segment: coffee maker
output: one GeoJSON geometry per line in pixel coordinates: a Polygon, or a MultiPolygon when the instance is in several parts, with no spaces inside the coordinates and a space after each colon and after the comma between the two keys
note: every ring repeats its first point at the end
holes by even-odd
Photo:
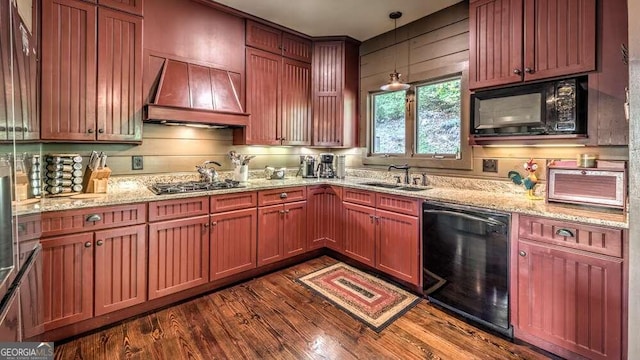
{"type": "Polygon", "coordinates": [[[335,174],[334,161],[335,155],[331,153],[321,153],[319,156],[319,162],[317,172],[317,176],[323,178],[334,178],[335,174]]]}
{"type": "Polygon", "coordinates": [[[300,175],[304,178],[312,178],[316,177],[316,168],[315,163],[316,165],[316,160],[314,156],[308,155],[301,155],[300,158],[300,171],[299,169],[300,175]]]}

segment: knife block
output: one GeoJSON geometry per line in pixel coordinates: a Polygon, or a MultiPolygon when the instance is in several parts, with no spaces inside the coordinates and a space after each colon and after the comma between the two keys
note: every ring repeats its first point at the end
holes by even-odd
{"type": "Polygon", "coordinates": [[[85,193],[106,193],[108,185],[108,180],[112,171],[107,167],[100,169],[92,170],[88,167],[87,167],[83,181],[82,185],[85,193]]]}

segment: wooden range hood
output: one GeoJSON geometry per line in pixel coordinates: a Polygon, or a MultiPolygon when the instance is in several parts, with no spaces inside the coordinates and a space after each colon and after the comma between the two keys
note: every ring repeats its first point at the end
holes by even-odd
{"type": "Polygon", "coordinates": [[[192,123],[236,127],[247,126],[249,114],[244,112],[240,101],[241,75],[233,72],[171,59],[165,59],[156,94],[153,103],[147,104],[145,114],[145,121],[155,122],[182,123],[192,123]]]}

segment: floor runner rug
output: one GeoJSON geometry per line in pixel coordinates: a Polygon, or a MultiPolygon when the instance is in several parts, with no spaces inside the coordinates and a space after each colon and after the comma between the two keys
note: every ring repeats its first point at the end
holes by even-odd
{"type": "Polygon", "coordinates": [[[371,327],[374,331],[379,332],[419,302],[420,298],[389,283],[342,263],[338,263],[298,278],[298,281],[325,298],[357,319],[371,327]]]}

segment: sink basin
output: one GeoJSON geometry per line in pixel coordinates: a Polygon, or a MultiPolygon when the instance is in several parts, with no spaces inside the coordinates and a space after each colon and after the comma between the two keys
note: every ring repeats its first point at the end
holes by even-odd
{"type": "Polygon", "coordinates": [[[367,183],[362,183],[361,185],[371,186],[378,187],[393,189],[395,189],[399,187],[399,185],[386,183],[378,182],[369,182],[367,183]]]}
{"type": "Polygon", "coordinates": [[[398,187],[394,188],[395,190],[410,191],[421,191],[431,189],[427,187],[426,188],[418,187],[400,186],[402,187],[398,187]]]}
{"type": "Polygon", "coordinates": [[[378,187],[397,190],[406,191],[419,191],[431,189],[428,187],[416,187],[406,186],[381,182],[366,182],[368,183],[363,183],[360,185],[365,185],[369,186],[378,187]]]}

